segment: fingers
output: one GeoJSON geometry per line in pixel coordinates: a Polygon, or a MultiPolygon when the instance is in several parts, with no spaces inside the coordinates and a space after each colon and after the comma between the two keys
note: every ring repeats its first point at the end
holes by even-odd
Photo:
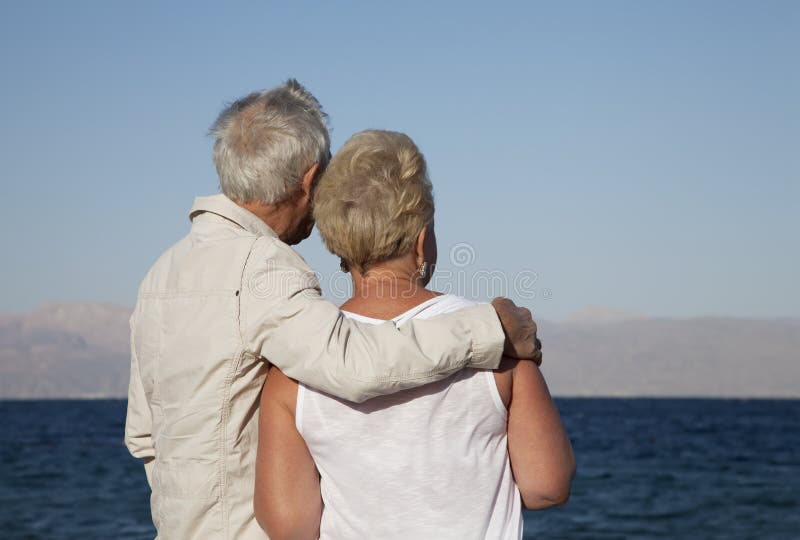
{"type": "Polygon", "coordinates": [[[536,323],[533,319],[532,314],[529,309],[522,307],[516,307],[518,315],[521,321],[523,321],[530,335],[535,336],[538,331],[538,327],[536,323]]]}
{"type": "Polygon", "coordinates": [[[534,355],[531,359],[537,366],[541,366],[542,364],[543,358],[542,351],[540,350],[536,350],[538,351],[535,351],[534,355]]]}
{"type": "Polygon", "coordinates": [[[507,337],[506,348],[506,354],[519,359],[529,359],[540,365],[542,361],[541,344],[537,337],[538,328],[529,309],[517,306],[514,302],[507,298],[500,297],[493,300],[492,304],[497,313],[507,337]]]}
{"type": "Polygon", "coordinates": [[[531,312],[528,308],[517,306],[510,299],[508,301],[515,311],[517,319],[521,327],[522,331],[529,339],[538,341],[536,336],[538,331],[538,327],[532,316],[531,312]]]}
{"type": "Polygon", "coordinates": [[[514,313],[516,318],[522,326],[527,326],[532,325],[534,334],[538,329],[533,319],[531,311],[527,308],[518,306],[510,299],[502,297],[497,297],[492,302],[492,304],[498,312],[502,311],[510,311],[514,313]]]}
{"type": "Polygon", "coordinates": [[[498,313],[503,312],[507,312],[514,308],[515,304],[510,299],[503,297],[495,297],[491,303],[492,305],[498,313]]]}

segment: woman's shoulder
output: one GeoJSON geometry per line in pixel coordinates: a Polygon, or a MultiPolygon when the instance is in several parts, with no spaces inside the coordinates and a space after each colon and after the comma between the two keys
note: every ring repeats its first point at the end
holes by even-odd
{"type": "Polygon", "coordinates": [[[478,305],[478,302],[454,294],[438,293],[435,297],[419,305],[420,309],[416,316],[424,318],[451,312],[478,305]]]}
{"type": "Polygon", "coordinates": [[[501,362],[499,368],[493,371],[493,377],[504,406],[508,408],[510,404],[512,395],[514,371],[518,364],[518,361],[512,358],[504,357],[501,362]]]}
{"type": "Polygon", "coordinates": [[[530,392],[532,388],[538,388],[545,382],[538,367],[534,362],[527,360],[520,360],[507,357],[503,357],[499,367],[493,373],[494,379],[504,405],[508,408],[515,391],[530,392]]]}

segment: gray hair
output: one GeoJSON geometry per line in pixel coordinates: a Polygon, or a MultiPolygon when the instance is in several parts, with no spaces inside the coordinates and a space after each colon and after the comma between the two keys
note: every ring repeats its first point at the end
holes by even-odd
{"type": "Polygon", "coordinates": [[[215,137],[214,158],[222,192],[228,197],[239,202],[278,203],[290,196],[299,186],[303,175],[315,163],[319,163],[319,172],[324,170],[330,158],[330,141],[327,126],[327,117],[317,99],[294,79],[289,79],[286,83],[271,90],[253,93],[230,104],[222,111],[210,129],[210,133],[215,137]]]}

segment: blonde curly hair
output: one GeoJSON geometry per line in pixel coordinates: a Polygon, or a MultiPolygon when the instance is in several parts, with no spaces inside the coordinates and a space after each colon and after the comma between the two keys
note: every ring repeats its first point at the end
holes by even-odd
{"type": "Polygon", "coordinates": [[[424,157],[412,140],[403,133],[380,130],[365,130],[352,136],[331,160],[316,189],[314,200],[314,217],[323,240],[330,251],[341,258],[344,266],[364,272],[373,264],[406,254],[413,249],[420,231],[433,220],[434,208],[433,192],[424,157]]]}

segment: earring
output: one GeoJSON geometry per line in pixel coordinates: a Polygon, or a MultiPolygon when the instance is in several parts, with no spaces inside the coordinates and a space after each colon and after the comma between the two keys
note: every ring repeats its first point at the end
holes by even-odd
{"type": "Polygon", "coordinates": [[[429,267],[427,261],[423,261],[419,266],[418,268],[418,272],[420,276],[421,279],[425,279],[427,276],[429,267]]]}

